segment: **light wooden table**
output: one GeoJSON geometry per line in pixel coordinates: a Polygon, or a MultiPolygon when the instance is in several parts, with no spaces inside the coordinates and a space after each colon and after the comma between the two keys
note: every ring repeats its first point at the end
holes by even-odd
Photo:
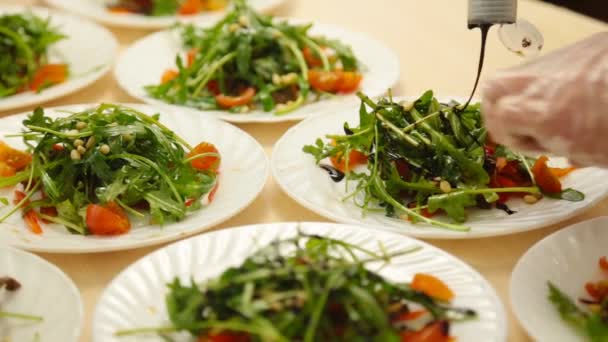
{"type": "MultiPolygon", "coordinates": [[[[402,70],[399,84],[395,89],[395,94],[418,95],[429,88],[439,94],[467,96],[470,91],[475,75],[479,44],[479,32],[466,30],[466,0],[378,0],[374,1],[352,0],[291,0],[275,12],[280,15],[298,17],[341,25],[347,28],[365,32],[395,49],[400,57],[402,70]]],[[[509,330],[509,341],[529,341],[528,337],[514,317],[509,302],[508,286],[511,271],[519,257],[536,242],[560,228],[573,223],[608,213],[608,199],[579,216],[552,227],[505,237],[460,241],[429,241],[433,244],[461,258],[483,274],[497,290],[508,312],[509,330]]],[[[95,305],[102,291],[115,275],[135,261],[161,246],[128,251],[102,254],[72,255],[42,254],[44,258],[57,265],[73,279],[82,293],[85,309],[82,342],[91,340],[91,321],[95,305]]],[[[545,53],[600,31],[608,29],[606,24],[544,3],[521,0],[518,15],[536,24],[545,36],[545,53]]],[[[274,181],[270,180],[257,200],[240,214],[217,227],[217,229],[255,223],[291,221],[325,221],[325,219],[303,208],[286,196],[274,181]]],[[[106,101],[121,102],[135,101],[120,89],[113,76],[109,74],[89,88],[47,104],[49,106],[106,101]]],[[[496,32],[492,30],[488,43],[488,51],[484,73],[488,75],[495,70],[522,62],[520,58],[506,51],[499,42],[496,32]]],[[[292,124],[243,124],[238,126],[257,138],[270,156],[274,143],[292,124]]],[[[112,29],[123,49],[148,32],[123,29],[112,29]]],[[[37,0],[0,0],[0,4],[34,4],[37,0]]],[[[0,114],[4,116],[32,109],[25,108],[0,114]]]]}

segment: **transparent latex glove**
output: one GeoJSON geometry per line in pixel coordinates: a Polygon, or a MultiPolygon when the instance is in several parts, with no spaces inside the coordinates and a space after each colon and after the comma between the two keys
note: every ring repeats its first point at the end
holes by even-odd
{"type": "Polygon", "coordinates": [[[594,165],[608,167],[608,31],[594,35],[584,40],[536,59],[526,64],[502,71],[496,74],[483,85],[482,111],[486,125],[493,140],[522,152],[547,152],[569,158],[572,163],[583,166],[594,165]]]}

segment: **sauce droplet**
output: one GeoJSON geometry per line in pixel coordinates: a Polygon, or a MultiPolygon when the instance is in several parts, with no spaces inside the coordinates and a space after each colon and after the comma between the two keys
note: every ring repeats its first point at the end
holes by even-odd
{"type": "Polygon", "coordinates": [[[345,174],[341,171],[329,165],[325,164],[319,164],[319,167],[326,171],[334,182],[339,182],[343,180],[345,176],[345,174]]]}
{"type": "Polygon", "coordinates": [[[517,213],[516,211],[510,209],[506,204],[502,203],[496,203],[496,208],[504,211],[509,215],[511,215],[517,213]]]}
{"type": "Polygon", "coordinates": [[[539,54],[543,47],[544,43],[544,38],[538,29],[530,22],[524,19],[518,19],[516,23],[510,24],[504,24],[499,27],[499,37],[504,46],[511,51],[523,57],[533,57],[539,54]]]}

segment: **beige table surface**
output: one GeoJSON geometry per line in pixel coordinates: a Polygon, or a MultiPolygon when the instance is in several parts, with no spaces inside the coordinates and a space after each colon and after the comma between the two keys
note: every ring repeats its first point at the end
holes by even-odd
{"type": "MultiPolygon", "coordinates": [[[[479,32],[466,30],[466,0],[378,0],[374,1],[352,0],[289,0],[287,4],[276,10],[276,14],[317,20],[341,25],[350,29],[366,32],[394,49],[399,54],[402,70],[399,84],[395,89],[396,94],[417,95],[427,89],[433,89],[440,94],[466,96],[472,86],[476,67],[479,43],[479,32]]],[[[497,290],[508,312],[509,341],[528,341],[529,339],[513,315],[509,301],[508,287],[511,271],[519,257],[537,241],[564,226],[590,218],[608,214],[608,199],[579,216],[552,227],[510,236],[462,241],[429,241],[433,244],[461,258],[485,276],[497,290]]],[[[129,251],[104,254],[72,255],[42,254],[44,258],[57,265],[73,279],[82,293],[85,311],[82,341],[91,341],[91,322],[95,304],[106,285],[123,269],[160,246],[129,251]]],[[[602,30],[608,30],[608,25],[557,7],[534,1],[521,0],[519,7],[519,16],[535,23],[545,36],[545,53],[602,30]]],[[[255,223],[293,221],[326,221],[325,219],[303,208],[284,194],[274,181],[270,180],[257,200],[237,216],[217,227],[217,229],[255,223]]],[[[49,106],[106,101],[127,102],[136,101],[119,88],[112,74],[108,74],[91,87],[47,104],[49,106]]],[[[520,63],[521,59],[502,48],[495,31],[489,37],[485,71],[485,76],[497,69],[520,63]]],[[[274,143],[292,124],[243,124],[239,126],[256,138],[270,155],[274,143]]],[[[123,49],[148,32],[126,29],[112,29],[123,49]]],[[[0,0],[0,4],[35,4],[37,0],[0,0]]],[[[0,117],[32,109],[24,108],[16,111],[0,113],[0,117]]]]}

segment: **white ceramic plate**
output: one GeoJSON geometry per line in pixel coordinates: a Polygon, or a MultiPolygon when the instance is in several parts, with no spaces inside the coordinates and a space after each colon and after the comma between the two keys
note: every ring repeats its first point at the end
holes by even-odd
{"type": "MultiPolygon", "coordinates": [[[[185,16],[171,16],[155,17],[133,14],[118,14],[109,12],[106,7],[106,3],[112,3],[112,0],[45,0],[46,3],[61,9],[83,16],[88,17],[102,23],[113,26],[143,29],[159,29],[168,27],[179,21],[182,22],[213,22],[218,20],[224,15],[225,11],[218,11],[202,13],[197,15],[185,16]]],[[[273,10],[282,4],[286,0],[249,0],[250,4],[258,11],[265,13],[273,10]]]]}
{"type": "Polygon", "coordinates": [[[379,241],[391,252],[420,245],[420,251],[393,259],[389,265],[381,270],[380,274],[394,281],[410,281],[415,273],[423,272],[433,274],[446,282],[455,292],[454,306],[473,308],[479,313],[480,318],[469,322],[453,324],[452,334],[460,341],[475,341],[480,336],[484,336],[484,342],[506,341],[506,321],[503,307],[494,290],[482,276],[460,260],[438,249],[420,241],[390,233],[373,231],[362,227],[327,223],[276,223],[248,226],[209,233],[177,243],[159,250],[143,258],[118,275],[104,292],[98,304],[94,315],[93,330],[94,341],[123,341],[162,341],[156,336],[142,336],[116,339],[113,335],[117,330],[140,327],[163,326],[168,322],[164,300],[167,291],[166,284],[178,276],[183,281],[189,281],[192,277],[197,283],[216,276],[229,267],[238,265],[255,250],[279,238],[294,236],[299,228],[303,231],[346,241],[379,252],[379,241]]]}
{"type": "MultiPolygon", "coordinates": [[[[173,31],[162,31],[150,35],[136,42],[124,52],[119,61],[115,70],[115,76],[121,87],[132,96],[147,103],[187,109],[199,113],[207,113],[230,122],[274,122],[300,120],[319,112],[330,112],[342,107],[347,103],[353,102],[356,96],[352,95],[340,96],[331,99],[305,105],[290,113],[280,116],[261,110],[257,110],[243,114],[229,113],[225,111],[200,111],[191,108],[175,105],[171,105],[148,96],[144,89],[146,85],[159,84],[162,75],[167,69],[175,68],[175,56],[183,51],[179,35],[173,31]]],[[[371,96],[377,96],[383,94],[399,80],[399,64],[397,56],[389,49],[374,39],[362,33],[351,32],[341,28],[323,24],[315,23],[310,32],[314,35],[323,35],[333,39],[337,39],[351,46],[355,55],[366,68],[361,86],[362,91],[371,96]]],[[[307,22],[300,20],[290,20],[290,22],[299,23],[307,22]]]]}
{"type": "Polygon", "coordinates": [[[0,7],[0,14],[31,12],[44,18],[49,17],[53,26],[69,37],[56,43],[49,47],[49,62],[65,63],[69,64],[69,78],[63,83],[45,89],[38,94],[30,91],[8,97],[0,98],[0,112],[16,108],[38,104],[70,94],[89,85],[105,75],[113,65],[117,51],[118,44],[114,36],[106,29],[96,24],[80,18],[55,11],[37,7],[9,6],[11,7],[0,7]]]}
{"type": "MultiPolygon", "coordinates": [[[[208,117],[142,105],[126,105],[148,114],[161,113],[160,121],[193,145],[203,141],[211,142],[217,147],[222,157],[221,173],[219,179],[220,184],[213,203],[193,213],[182,221],[161,227],[142,223],[133,228],[128,234],[111,238],[70,234],[63,226],[48,225],[41,236],[29,232],[19,214],[13,215],[4,223],[0,224],[0,241],[29,250],[59,253],[86,253],[136,248],[165,242],[201,232],[234,216],[250,204],[261,191],[268,177],[269,172],[268,161],[263,149],[256,140],[241,130],[227,123],[208,117]]],[[[25,118],[25,114],[0,119],[0,138],[9,133],[21,131],[21,121],[25,118]]],[[[93,105],[79,105],[52,109],[46,112],[58,115],[57,109],[80,110],[93,105]]],[[[3,139],[12,146],[23,146],[18,138],[3,139]]],[[[11,190],[4,189],[0,196],[12,198],[11,190]]],[[[7,208],[1,208],[0,213],[6,212],[7,208]]]]}
{"type": "Polygon", "coordinates": [[[608,217],[601,217],[582,222],[563,229],[545,238],[533,246],[518,262],[511,276],[510,289],[511,303],[514,312],[519,321],[534,340],[541,341],[586,341],[561,318],[559,314],[547,297],[549,293],[547,282],[550,281],[566,294],[576,301],[580,297],[588,297],[583,289],[586,282],[596,279],[601,274],[597,263],[600,257],[608,255],[608,217]]]}
{"type": "Polygon", "coordinates": [[[21,283],[22,287],[15,292],[0,291],[0,310],[43,317],[43,322],[37,323],[14,319],[0,318],[0,341],[34,341],[37,333],[40,338],[39,342],[75,342],[79,339],[83,317],[83,308],[79,292],[73,282],[58,268],[38,256],[0,244],[0,277],[9,276],[14,278],[21,283]]]}
{"type": "MultiPolygon", "coordinates": [[[[458,232],[419,223],[415,225],[402,220],[386,217],[383,212],[372,212],[362,215],[362,210],[351,201],[342,201],[347,193],[344,182],[335,183],[328,177],[327,173],[316,165],[313,156],[301,152],[304,145],[313,144],[317,137],[323,137],[327,134],[343,134],[343,124],[348,121],[353,127],[358,125],[358,105],[345,107],[335,112],[330,112],[310,118],[289,129],[275,145],[272,157],[271,166],[274,177],[287,194],[302,205],[318,214],[339,222],[364,224],[391,231],[423,238],[452,239],[476,238],[509,234],[547,226],[575,215],[608,195],[608,183],[604,181],[608,175],[608,171],[592,168],[577,170],[563,180],[565,187],[572,187],[585,193],[586,199],[580,202],[572,202],[544,199],[534,205],[528,205],[519,200],[509,201],[509,207],[518,212],[510,216],[499,210],[472,210],[468,212],[467,226],[472,229],[468,232],[458,232]]],[[[554,165],[564,164],[565,160],[558,158],[551,160],[554,165]]]]}

